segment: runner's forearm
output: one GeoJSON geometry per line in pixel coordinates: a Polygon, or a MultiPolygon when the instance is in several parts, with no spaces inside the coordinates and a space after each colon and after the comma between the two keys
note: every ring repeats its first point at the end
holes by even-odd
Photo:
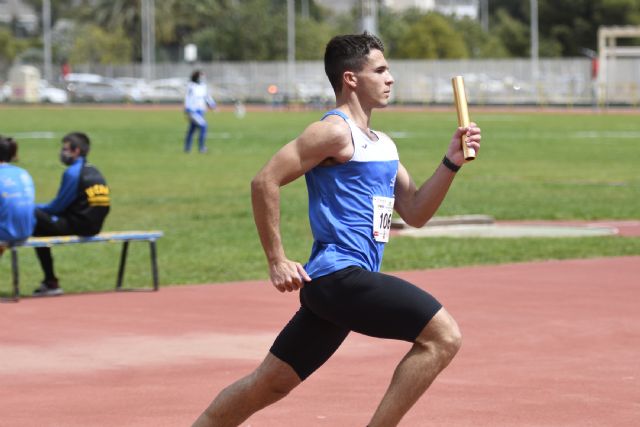
{"type": "Polygon", "coordinates": [[[444,199],[450,187],[455,175],[451,170],[440,164],[431,177],[424,182],[419,188],[415,184],[404,167],[400,165],[396,183],[396,187],[395,194],[396,198],[395,209],[407,224],[414,227],[421,227],[434,215],[444,199]]]}
{"type": "Polygon", "coordinates": [[[455,174],[441,164],[440,164],[432,176],[428,180],[424,182],[414,195],[412,212],[414,217],[414,221],[423,225],[434,215],[442,203],[453,181],[455,174]]]}
{"type": "Polygon", "coordinates": [[[285,258],[284,250],[281,239],[280,230],[280,189],[278,185],[272,184],[259,176],[253,179],[251,186],[252,203],[254,219],[263,249],[267,259],[270,264],[274,262],[285,258]]]}

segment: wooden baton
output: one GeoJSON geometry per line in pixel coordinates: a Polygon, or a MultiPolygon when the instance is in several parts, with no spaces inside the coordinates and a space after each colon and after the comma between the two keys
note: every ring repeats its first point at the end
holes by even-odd
{"type": "MultiPolygon", "coordinates": [[[[465,90],[463,76],[456,76],[452,78],[453,91],[459,126],[463,127],[467,127],[470,122],[467,101],[465,90]]],[[[461,146],[463,150],[465,161],[473,161],[476,157],[476,153],[474,149],[467,146],[466,141],[466,135],[461,135],[461,146]]]]}

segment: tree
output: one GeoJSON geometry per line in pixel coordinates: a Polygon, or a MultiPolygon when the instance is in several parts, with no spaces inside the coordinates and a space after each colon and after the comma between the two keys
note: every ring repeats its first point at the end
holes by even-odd
{"type": "Polygon", "coordinates": [[[410,59],[444,59],[467,58],[469,54],[463,38],[460,33],[456,32],[453,27],[445,17],[437,13],[430,12],[424,15],[417,21],[409,27],[401,39],[397,51],[397,58],[410,59]]]}
{"type": "Polygon", "coordinates": [[[640,25],[640,3],[636,0],[599,0],[594,2],[592,9],[592,17],[598,25],[622,25],[626,24],[635,25],[640,25]]]}
{"type": "Polygon", "coordinates": [[[75,41],[70,59],[71,64],[95,63],[102,64],[110,64],[129,63],[131,59],[132,44],[130,38],[120,29],[110,33],[95,25],[85,25],[80,28],[75,41]]]}
{"type": "Polygon", "coordinates": [[[512,17],[505,9],[497,10],[491,32],[495,34],[502,41],[510,56],[517,57],[525,57],[529,56],[530,50],[530,45],[529,30],[528,26],[512,17]]]}
{"type": "Polygon", "coordinates": [[[329,39],[329,35],[334,33],[332,26],[325,22],[320,22],[312,17],[307,19],[303,18],[298,18],[296,22],[296,58],[299,60],[314,60],[323,59],[325,47],[329,39]]]}
{"type": "MultiPolygon", "coordinates": [[[[156,57],[176,61],[181,59],[183,47],[189,42],[197,45],[201,60],[284,60],[287,54],[286,19],[286,0],[155,0],[156,57]]],[[[379,19],[379,32],[389,58],[463,58],[528,57],[530,49],[530,1],[490,0],[490,32],[484,32],[475,20],[459,19],[413,9],[397,12],[381,6],[379,19]]],[[[579,56],[583,48],[597,49],[597,28],[602,25],[640,25],[640,0],[538,0],[540,57],[579,56]]],[[[62,59],[71,54],[69,39],[74,27],[90,26],[79,31],[100,41],[102,51],[119,52],[113,57],[122,62],[122,52],[130,52],[129,61],[140,61],[142,56],[141,37],[141,0],[52,0],[53,23],[64,17],[76,23],[54,41],[54,58],[62,59]],[[129,46],[122,49],[124,33],[129,46]],[[112,37],[114,41],[110,47],[107,39],[112,37]],[[99,34],[94,27],[102,28],[103,33],[99,34]]],[[[327,40],[334,34],[359,31],[360,11],[357,6],[348,14],[335,15],[319,1],[309,0],[309,17],[296,16],[296,59],[321,59],[327,40]]],[[[15,39],[10,33],[0,34],[0,52],[5,62],[41,40],[15,39]]],[[[26,0],[40,15],[43,0],[26,0]]],[[[102,57],[102,53],[93,55],[84,50],[84,57],[102,57]]]]}
{"type": "Polygon", "coordinates": [[[552,40],[559,44],[560,48],[559,56],[579,56],[582,48],[597,49],[597,31],[600,26],[607,25],[635,25],[640,24],[640,2],[636,0],[561,0],[553,1],[541,0],[539,15],[541,40],[552,40]]]}
{"type": "MultiPolygon", "coordinates": [[[[607,25],[640,25],[640,1],[636,0],[538,0],[540,56],[579,56],[583,47],[597,50],[597,31],[600,26],[607,25]]],[[[521,53],[523,46],[520,39],[530,26],[530,0],[518,2],[511,0],[491,0],[489,3],[491,32],[500,31],[502,40],[509,45],[508,49],[513,56],[527,56],[521,53]],[[517,41],[511,40],[507,34],[516,35],[517,41]]]]}
{"type": "Polygon", "coordinates": [[[461,34],[468,49],[471,58],[505,58],[510,56],[509,52],[500,38],[492,32],[485,32],[478,21],[468,18],[464,18],[459,20],[453,20],[452,23],[457,32],[461,34]]]}
{"type": "Polygon", "coordinates": [[[423,14],[416,9],[411,9],[404,13],[400,13],[396,12],[391,9],[382,7],[380,11],[379,22],[379,26],[380,36],[385,45],[385,55],[391,58],[399,58],[398,53],[401,44],[410,26],[418,21],[423,14]]]}
{"type": "Polygon", "coordinates": [[[22,55],[34,53],[34,47],[37,42],[33,40],[14,37],[9,29],[0,28],[0,81],[15,60],[20,60],[22,55]]]}
{"type": "MultiPolygon", "coordinates": [[[[129,61],[140,61],[142,56],[141,35],[140,0],[133,1],[129,0],[78,0],[73,12],[79,24],[85,26],[82,30],[105,43],[110,34],[117,38],[122,34],[126,34],[126,37],[129,42],[129,52],[130,56],[129,61]],[[104,32],[100,35],[96,28],[101,28],[104,32]]],[[[116,40],[114,44],[119,44],[120,40],[116,40]]],[[[80,56],[74,53],[75,58],[80,56]]]]}
{"type": "Polygon", "coordinates": [[[203,60],[211,60],[219,58],[218,52],[215,40],[220,21],[224,20],[225,12],[225,1],[221,0],[165,0],[156,2],[156,35],[158,46],[163,50],[167,57],[176,60],[181,59],[182,49],[187,43],[195,43],[198,47],[199,57],[203,60]]]}
{"type": "MultiPolygon", "coordinates": [[[[489,12],[492,21],[500,11],[505,12],[514,19],[523,23],[529,23],[530,0],[519,1],[507,0],[489,0],[488,4],[489,6],[489,12]]],[[[544,6],[540,3],[545,0],[538,0],[539,5],[539,9],[544,6]]]]}
{"type": "Polygon", "coordinates": [[[4,62],[5,61],[9,63],[15,58],[17,51],[17,44],[10,31],[4,28],[0,28],[0,61],[4,62]]]}
{"type": "Polygon", "coordinates": [[[243,2],[230,2],[226,5],[219,19],[215,22],[210,24],[213,28],[212,30],[198,32],[198,45],[200,50],[204,41],[215,48],[215,58],[226,60],[273,60],[286,58],[286,11],[281,2],[275,3],[270,0],[248,0],[243,2]]]}

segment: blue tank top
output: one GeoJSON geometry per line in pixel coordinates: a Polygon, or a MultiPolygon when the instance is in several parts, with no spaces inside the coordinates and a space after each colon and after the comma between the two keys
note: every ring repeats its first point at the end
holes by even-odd
{"type": "Polygon", "coordinates": [[[395,145],[389,137],[381,133],[376,133],[378,140],[372,140],[343,113],[336,109],[324,114],[323,119],[329,115],[337,115],[343,118],[350,127],[354,149],[354,154],[350,160],[341,164],[329,166],[318,166],[308,171],[305,175],[309,198],[309,219],[314,241],[310,257],[305,269],[312,278],[320,277],[350,266],[357,266],[370,271],[379,271],[385,244],[375,237],[374,216],[378,213],[374,207],[374,201],[384,197],[393,207],[394,188],[398,165],[398,153],[395,145]]]}
{"type": "Polygon", "coordinates": [[[35,196],[35,189],[31,176],[23,169],[10,164],[2,164],[0,167],[0,241],[16,241],[28,238],[32,233],[35,226],[34,202],[35,196]]]}

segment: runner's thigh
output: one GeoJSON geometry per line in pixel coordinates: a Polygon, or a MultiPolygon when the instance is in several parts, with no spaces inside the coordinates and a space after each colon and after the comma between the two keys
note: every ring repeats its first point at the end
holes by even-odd
{"type": "Polygon", "coordinates": [[[305,379],[326,362],[337,349],[348,335],[349,331],[317,316],[306,308],[302,306],[279,334],[270,350],[273,355],[290,365],[302,380],[305,379]]]}
{"type": "Polygon", "coordinates": [[[350,330],[374,337],[398,339],[413,342],[427,324],[442,306],[435,298],[425,291],[406,281],[390,275],[376,272],[370,272],[359,267],[349,267],[332,274],[316,279],[305,285],[301,292],[301,299],[304,305],[320,317],[350,330]]]}

